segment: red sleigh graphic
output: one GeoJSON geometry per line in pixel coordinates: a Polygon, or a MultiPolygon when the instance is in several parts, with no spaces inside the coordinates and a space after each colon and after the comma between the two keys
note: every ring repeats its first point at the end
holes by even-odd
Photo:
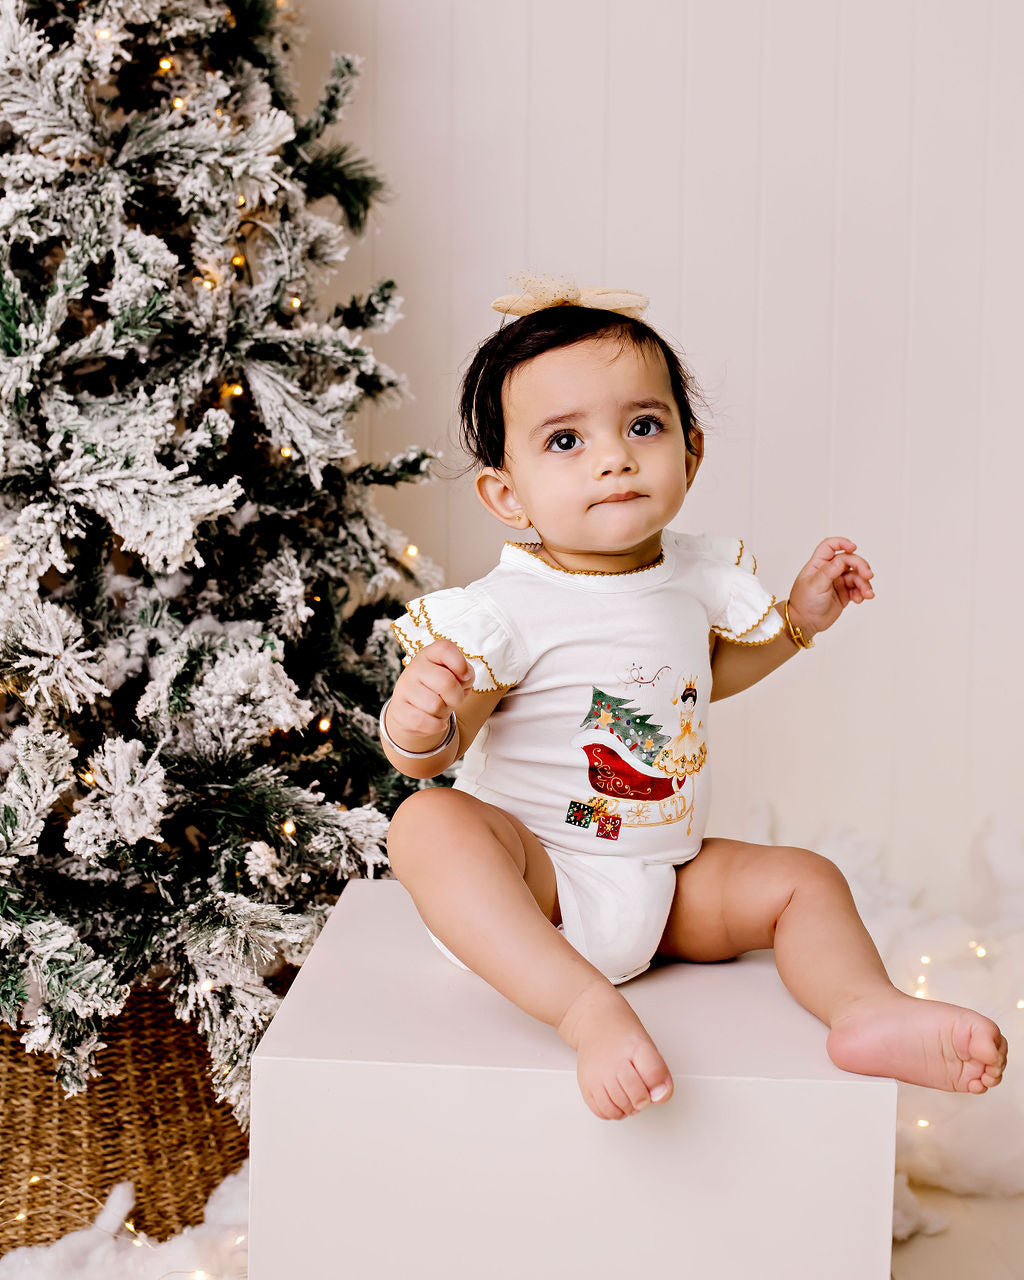
{"type": "Polygon", "coordinates": [[[571,739],[571,745],[581,747],[587,755],[589,780],[594,789],[601,794],[620,799],[632,799],[644,801],[656,801],[668,798],[677,788],[678,780],[644,764],[633,755],[617,737],[599,729],[586,729],[571,739]]]}

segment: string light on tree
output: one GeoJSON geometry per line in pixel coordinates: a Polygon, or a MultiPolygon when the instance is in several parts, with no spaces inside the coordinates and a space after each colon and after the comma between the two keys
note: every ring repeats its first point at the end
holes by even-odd
{"type": "Polygon", "coordinates": [[[175,97],[172,102],[173,109],[182,110],[186,104],[186,100],[180,97],[175,97]]]}
{"type": "Polygon", "coordinates": [[[324,717],[319,720],[318,727],[320,731],[325,733],[329,731],[331,727],[331,721],[329,717],[324,717]]]}
{"type": "Polygon", "coordinates": [[[294,822],[289,819],[282,824],[282,830],[284,834],[289,836],[293,835],[296,829],[294,822]]]}
{"type": "Polygon", "coordinates": [[[292,449],[287,446],[282,446],[280,450],[281,456],[287,459],[292,458],[292,449]]]}
{"type": "Polygon", "coordinates": [[[174,66],[173,60],[167,57],[159,59],[159,66],[160,70],[166,72],[172,70],[174,66]]]}

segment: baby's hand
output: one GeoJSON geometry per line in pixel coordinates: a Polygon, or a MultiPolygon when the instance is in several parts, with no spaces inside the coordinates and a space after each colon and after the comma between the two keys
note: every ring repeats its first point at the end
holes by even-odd
{"type": "Polygon", "coordinates": [[[427,645],[414,655],[398,679],[387,712],[387,731],[395,740],[409,751],[428,750],[442,740],[448,731],[451,713],[458,711],[472,690],[475,676],[472,665],[453,642],[441,638],[427,645]]]}
{"type": "Polygon", "coordinates": [[[790,617],[808,638],[832,625],[850,601],[860,603],[875,596],[869,581],[874,575],[866,559],[853,553],[857,545],[845,537],[830,537],[821,542],[797,577],[789,596],[790,617]]]}

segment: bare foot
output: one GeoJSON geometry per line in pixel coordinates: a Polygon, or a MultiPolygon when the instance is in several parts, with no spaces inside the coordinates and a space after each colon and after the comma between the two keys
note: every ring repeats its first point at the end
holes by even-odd
{"type": "Polygon", "coordinates": [[[859,1000],[834,1020],[826,1044],[831,1059],[841,1068],[862,1074],[894,1077],[899,1081],[945,1090],[981,1094],[1000,1082],[1007,1057],[1007,1042],[994,1022],[977,1012],[942,1002],[915,998],[895,990],[890,994],[859,1000]]]}
{"type": "Polygon", "coordinates": [[[667,1065],[640,1021],[624,997],[605,978],[595,981],[576,997],[558,1025],[558,1034],[578,1053],[577,1076],[583,1098],[592,1111],[601,1118],[620,1119],[635,1113],[653,1102],[664,1102],[671,1096],[673,1085],[667,1065]],[[654,1097],[660,1086],[665,1091],[654,1097]]]}

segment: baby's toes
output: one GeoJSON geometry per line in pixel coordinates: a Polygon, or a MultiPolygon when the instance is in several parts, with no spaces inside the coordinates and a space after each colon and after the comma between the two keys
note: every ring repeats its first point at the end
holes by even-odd
{"type": "Polygon", "coordinates": [[[608,1090],[628,1114],[638,1110],[649,1104],[651,1100],[646,1084],[632,1063],[627,1063],[625,1067],[619,1071],[618,1076],[619,1092],[608,1090]],[[625,1105],[620,1099],[620,1093],[625,1099],[625,1105]]]}
{"type": "Polygon", "coordinates": [[[639,1046],[632,1056],[632,1062],[644,1087],[653,1102],[666,1102],[673,1092],[672,1077],[664,1060],[652,1043],[639,1046]],[[664,1090],[655,1097],[659,1090],[664,1090]]]}
{"type": "Polygon", "coordinates": [[[1001,1066],[1005,1051],[1005,1039],[995,1023],[983,1018],[972,1030],[969,1042],[967,1057],[984,1069],[997,1065],[1001,1066]]]}
{"type": "Polygon", "coordinates": [[[619,1090],[616,1084],[612,1083],[611,1088],[602,1086],[596,1089],[594,1097],[597,1105],[594,1109],[601,1118],[617,1120],[621,1120],[633,1111],[627,1097],[619,1090]]]}
{"type": "Polygon", "coordinates": [[[985,1065],[980,1078],[985,1085],[990,1087],[1000,1082],[1006,1065],[1008,1047],[1005,1037],[1001,1036],[998,1044],[995,1060],[985,1065]]]}

